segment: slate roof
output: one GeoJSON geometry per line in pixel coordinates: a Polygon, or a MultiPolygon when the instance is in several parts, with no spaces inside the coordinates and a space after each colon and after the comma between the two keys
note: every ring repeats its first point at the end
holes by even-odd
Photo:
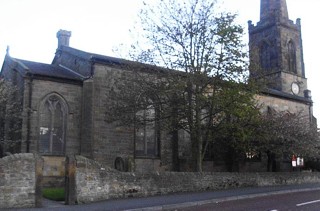
{"type": "Polygon", "coordinates": [[[281,98],[290,99],[288,100],[293,100],[306,103],[310,103],[314,102],[310,99],[303,97],[290,94],[277,90],[268,88],[268,89],[263,90],[262,93],[268,95],[276,96],[281,98]]]}
{"type": "Polygon", "coordinates": [[[128,63],[132,63],[132,62],[127,60],[113,57],[103,55],[92,53],[87,52],[77,49],[67,46],[60,46],[59,50],[70,53],[71,54],[84,59],[88,61],[100,61],[104,63],[119,64],[117,65],[128,63]]]}
{"type": "Polygon", "coordinates": [[[91,62],[96,63],[111,65],[122,66],[122,68],[126,68],[130,67],[132,69],[136,69],[140,71],[150,72],[157,73],[155,72],[162,73],[166,73],[171,72],[169,73],[183,74],[183,72],[175,70],[171,70],[167,68],[149,64],[133,61],[128,60],[114,57],[107,56],[99,54],[91,53],[87,52],[67,46],[61,46],[58,50],[69,53],[73,55],[91,62]]]}
{"type": "Polygon", "coordinates": [[[46,64],[37,62],[27,61],[28,60],[14,59],[17,61],[20,63],[21,63],[28,68],[27,70],[30,74],[38,76],[52,77],[57,78],[65,79],[82,81],[84,79],[80,75],[73,72],[65,68],[55,66],[50,64],[46,64]]]}

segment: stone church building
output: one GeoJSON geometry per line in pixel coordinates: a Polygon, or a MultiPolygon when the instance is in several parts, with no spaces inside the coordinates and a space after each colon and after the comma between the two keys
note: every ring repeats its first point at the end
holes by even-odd
{"type": "MultiPolygon", "coordinates": [[[[36,152],[42,154],[46,162],[45,169],[47,176],[56,176],[63,175],[65,155],[80,154],[104,164],[121,169],[134,167],[134,171],[170,171],[172,164],[172,155],[170,149],[169,134],[158,137],[156,132],[150,133],[155,137],[146,144],[142,141],[146,138],[137,139],[133,131],[125,130],[106,121],[105,114],[107,110],[108,94],[118,80],[125,80],[126,72],[133,71],[125,68],[125,64],[132,62],[116,58],[86,52],[69,46],[70,31],[61,30],[57,33],[58,45],[55,55],[51,64],[46,64],[14,58],[7,53],[1,71],[1,77],[12,82],[19,87],[21,103],[23,108],[23,118],[21,127],[21,152],[36,152]]],[[[256,71],[250,72],[254,76],[259,73],[261,77],[269,79],[268,88],[256,97],[263,106],[263,113],[270,107],[278,111],[302,112],[313,122],[311,94],[307,87],[307,81],[304,67],[300,20],[298,19],[295,23],[289,19],[285,0],[261,0],[260,21],[255,25],[249,20],[249,44],[251,65],[256,64],[256,71]]],[[[257,168],[261,164],[256,164],[251,168],[257,168]]]]}
{"type": "Polygon", "coordinates": [[[285,0],[261,0],[260,21],[254,26],[251,21],[248,22],[249,32],[249,42],[251,71],[251,75],[258,77],[262,77],[267,83],[268,88],[265,93],[257,98],[267,106],[264,107],[270,106],[279,111],[287,110],[294,113],[299,112],[303,112],[305,116],[309,116],[311,122],[313,120],[311,92],[307,87],[307,80],[305,76],[305,70],[303,56],[303,50],[301,32],[301,26],[300,19],[297,19],[295,23],[289,19],[287,7],[285,0]]]}

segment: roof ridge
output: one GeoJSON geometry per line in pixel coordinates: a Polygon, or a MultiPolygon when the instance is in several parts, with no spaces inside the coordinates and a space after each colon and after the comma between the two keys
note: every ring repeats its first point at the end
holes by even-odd
{"type": "Polygon", "coordinates": [[[58,67],[60,67],[72,73],[73,74],[78,76],[83,79],[84,79],[88,78],[83,75],[65,66],[61,64],[59,64],[58,67]]]}
{"type": "Polygon", "coordinates": [[[40,64],[45,65],[49,65],[49,66],[52,64],[47,63],[34,61],[22,59],[10,57],[20,62],[27,62],[40,64]]]}

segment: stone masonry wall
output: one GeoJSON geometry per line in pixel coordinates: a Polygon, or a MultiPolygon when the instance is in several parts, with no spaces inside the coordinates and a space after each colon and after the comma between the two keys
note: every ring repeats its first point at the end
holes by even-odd
{"type": "MultiPolygon", "coordinates": [[[[39,128],[39,107],[43,99],[47,96],[54,93],[60,96],[64,99],[68,107],[68,111],[66,125],[67,123],[66,144],[66,154],[80,154],[80,141],[81,121],[81,113],[82,91],[82,86],[75,84],[61,83],[52,81],[38,80],[34,80],[32,84],[32,111],[30,119],[31,123],[30,134],[30,152],[38,152],[39,128]]],[[[22,152],[26,152],[24,147],[22,147],[22,152]]],[[[23,140],[27,138],[24,136],[23,140]]]]}
{"type": "MultiPolygon", "coordinates": [[[[92,145],[92,158],[97,161],[105,165],[114,166],[115,159],[118,157],[125,159],[134,159],[134,129],[129,127],[124,127],[108,122],[106,114],[110,105],[110,98],[111,90],[119,90],[120,85],[125,84],[129,81],[135,76],[132,70],[120,69],[116,67],[99,64],[94,64],[94,75],[92,79],[92,87],[83,86],[86,88],[84,96],[86,101],[83,107],[91,109],[91,113],[86,112],[86,122],[92,121],[93,122],[92,126],[88,128],[87,136],[91,135],[91,137],[83,137],[83,142],[91,141],[92,145]],[[92,93],[91,97],[86,93],[87,91],[92,93]]],[[[171,160],[172,160],[170,136],[165,131],[161,135],[160,149],[161,153],[161,161],[159,157],[143,157],[144,160],[149,159],[148,162],[144,162],[142,166],[138,159],[135,163],[135,171],[158,171],[171,170],[171,160]]]]}
{"type": "Polygon", "coordinates": [[[271,96],[263,95],[256,95],[256,99],[262,107],[261,110],[262,113],[266,113],[269,105],[271,107],[274,109],[279,112],[288,111],[289,111],[292,113],[298,113],[302,112],[302,115],[307,117],[308,115],[309,117],[309,106],[305,104],[287,100],[271,96]]]}
{"type": "Polygon", "coordinates": [[[90,104],[93,124],[92,132],[92,155],[94,159],[106,165],[113,166],[115,161],[116,157],[129,158],[133,159],[133,152],[134,146],[132,129],[117,126],[111,123],[107,123],[106,114],[108,108],[109,96],[110,91],[116,84],[126,80],[128,76],[128,72],[102,65],[96,64],[94,68],[95,73],[93,78],[92,95],[91,100],[94,101],[90,104]]]}
{"type": "Polygon", "coordinates": [[[63,156],[42,156],[44,163],[43,172],[42,177],[43,175],[42,182],[42,187],[64,187],[65,185],[65,159],[67,159],[63,156]]]}
{"type": "Polygon", "coordinates": [[[37,184],[38,181],[40,183],[41,178],[37,176],[40,168],[42,170],[41,163],[41,158],[39,158],[33,154],[29,153],[23,153],[21,154],[16,154],[9,156],[0,159],[0,208],[18,208],[35,207],[41,205],[41,196],[39,199],[39,190],[37,184]]]}
{"type": "Polygon", "coordinates": [[[119,172],[113,169],[106,168],[94,161],[81,156],[76,156],[76,169],[75,173],[76,199],[78,203],[88,203],[113,198],[138,197],[165,194],[180,192],[188,192],[212,190],[218,190],[230,188],[257,186],[280,185],[292,184],[311,183],[320,182],[320,173],[258,173],[239,173],[217,172],[195,173],[176,172],[132,173],[119,172]]]}

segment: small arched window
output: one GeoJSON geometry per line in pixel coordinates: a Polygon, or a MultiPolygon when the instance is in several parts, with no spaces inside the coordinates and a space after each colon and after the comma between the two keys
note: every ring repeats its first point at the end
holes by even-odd
{"type": "Polygon", "coordinates": [[[46,97],[42,102],[40,106],[39,121],[39,152],[43,154],[58,155],[65,155],[65,140],[66,128],[67,110],[67,106],[63,99],[55,94],[53,94],[46,97]]]}
{"type": "Polygon", "coordinates": [[[293,41],[291,39],[288,43],[288,68],[289,72],[297,73],[296,64],[296,49],[293,41]]]}

